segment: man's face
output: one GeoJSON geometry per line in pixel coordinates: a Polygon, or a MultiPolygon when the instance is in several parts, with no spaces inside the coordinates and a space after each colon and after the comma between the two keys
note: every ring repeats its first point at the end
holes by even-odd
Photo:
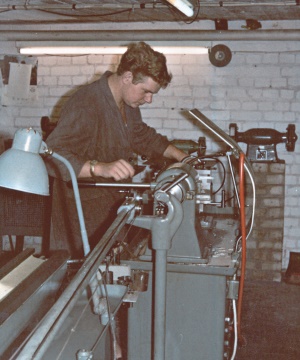
{"type": "Polygon", "coordinates": [[[142,82],[135,84],[132,81],[133,78],[130,72],[124,80],[124,85],[125,83],[123,94],[123,100],[125,103],[133,108],[136,108],[146,103],[152,103],[152,99],[154,94],[158,93],[161,87],[158,83],[156,83],[153,79],[149,77],[145,77],[142,82]]]}

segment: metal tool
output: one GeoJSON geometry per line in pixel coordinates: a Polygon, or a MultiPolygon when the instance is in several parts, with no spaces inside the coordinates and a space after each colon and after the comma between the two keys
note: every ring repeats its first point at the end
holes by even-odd
{"type": "Polygon", "coordinates": [[[233,123],[229,125],[229,132],[231,137],[237,142],[242,142],[247,144],[247,150],[246,155],[250,161],[273,162],[280,162],[277,155],[276,146],[280,143],[286,143],[286,151],[293,152],[295,148],[295,144],[298,138],[295,132],[295,124],[289,124],[286,133],[282,133],[274,129],[270,128],[256,128],[250,129],[244,132],[239,132],[237,124],[233,123]]]}

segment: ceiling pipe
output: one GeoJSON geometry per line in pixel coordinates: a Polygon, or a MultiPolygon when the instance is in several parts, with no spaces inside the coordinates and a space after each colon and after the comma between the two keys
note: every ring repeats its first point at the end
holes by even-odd
{"type": "MultiPolygon", "coordinates": [[[[75,3],[67,4],[32,4],[28,3],[22,4],[15,3],[0,5],[0,11],[31,11],[35,10],[62,11],[86,10],[87,9],[95,11],[105,9],[116,9],[120,10],[125,9],[132,9],[135,5],[137,10],[142,5],[145,7],[161,9],[159,8],[166,8],[165,3],[160,3],[155,0],[151,2],[144,2],[140,0],[133,4],[128,0],[127,3],[95,3],[73,4],[75,3]]],[[[206,1],[201,1],[201,8],[221,8],[229,7],[233,8],[242,7],[277,7],[297,6],[297,0],[267,1],[268,2],[258,1],[254,2],[236,1],[228,1],[224,2],[218,1],[213,2],[210,0],[206,1]]],[[[174,1],[165,0],[173,3],[174,1]]]]}
{"type": "Polygon", "coordinates": [[[57,31],[53,30],[49,31],[29,31],[25,32],[15,31],[4,31],[0,32],[0,41],[88,41],[124,41],[128,42],[137,41],[296,41],[300,40],[300,29],[298,30],[227,30],[223,31],[189,30],[153,30],[131,31],[121,30],[123,31],[116,31],[112,30],[108,31],[57,31]]]}

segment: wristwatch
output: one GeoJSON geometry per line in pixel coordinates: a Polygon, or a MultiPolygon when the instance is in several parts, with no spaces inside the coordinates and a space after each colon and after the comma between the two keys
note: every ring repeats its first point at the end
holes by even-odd
{"type": "Polygon", "coordinates": [[[95,165],[99,162],[96,160],[91,160],[90,163],[90,173],[92,177],[96,177],[95,170],[95,165]]]}

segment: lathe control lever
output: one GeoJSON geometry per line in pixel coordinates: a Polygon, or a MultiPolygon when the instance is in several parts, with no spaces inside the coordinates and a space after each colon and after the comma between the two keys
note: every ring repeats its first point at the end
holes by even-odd
{"type": "Polygon", "coordinates": [[[237,142],[242,142],[248,144],[247,151],[247,156],[249,160],[260,161],[279,161],[277,157],[276,146],[277,144],[282,143],[286,143],[286,150],[290,152],[294,151],[296,142],[298,138],[295,132],[295,124],[289,124],[286,133],[282,133],[276,130],[269,128],[258,128],[250,129],[244,132],[239,132],[238,129],[237,124],[231,123],[229,127],[229,135],[237,142]]]}

